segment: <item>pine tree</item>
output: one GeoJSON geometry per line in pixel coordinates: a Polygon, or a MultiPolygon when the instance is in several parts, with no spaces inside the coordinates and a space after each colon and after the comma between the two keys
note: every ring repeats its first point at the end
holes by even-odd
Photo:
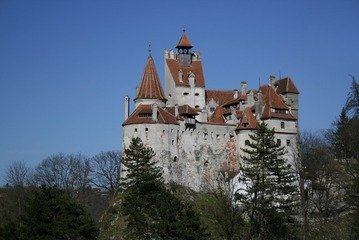
{"type": "Polygon", "coordinates": [[[154,211],[157,194],[161,190],[163,183],[161,169],[156,166],[156,161],[152,160],[155,154],[152,149],[144,146],[140,138],[133,138],[129,147],[130,148],[125,149],[123,159],[122,157],[123,172],[125,176],[121,178],[121,186],[123,193],[123,199],[121,207],[123,215],[127,217],[126,235],[128,239],[151,239],[151,232],[150,230],[152,222],[150,214],[154,211]]]}
{"type": "Polygon", "coordinates": [[[155,222],[152,227],[154,239],[158,239],[165,240],[169,239],[174,240],[180,240],[184,239],[191,240],[195,240],[208,239],[208,235],[205,233],[205,229],[201,226],[198,214],[194,211],[192,207],[189,203],[183,202],[168,189],[163,189],[158,195],[156,206],[157,206],[155,215],[153,214],[155,222]]]}
{"type": "Polygon", "coordinates": [[[246,189],[244,189],[244,193],[239,195],[240,201],[249,215],[251,227],[251,235],[254,236],[268,239],[282,237],[287,234],[287,227],[285,223],[289,221],[287,219],[292,214],[293,206],[293,194],[295,191],[294,177],[287,162],[284,158],[285,153],[285,149],[275,142],[274,130],[268,130],[266,123],[261,123],[253,135],[249,135],[251,140],[248,144],[247,148],[242,149],[245,154],[243,157],[243,163],[241,167],[242,176],[240,177],[239,181],[246,185],[246,189]]]}
{"type": "Polygon", "coordinates": [[[42,187],[41,189],[36,191],[27,201],[25,205],[25,212],[21,217],[19,225],[19,239],[34,240],[42,240],[53,239],[64,240],[68,239],[81,240],[85,240],[97,239],[98,231],[93,220],[90,217],[85,211],[83,207],[66,196],[63,190],[52,188],[42,187]]]}
{"type": "Polygon", "coordinates": [[[122,160],[124,176],[121,179],[122,197],[121,210],[122,214],[126,217],[127,225],[125,232],[125,238],[132,239],[206,239],[205,230],[201,227],[198,214],[192,209],[191,205],[183,202],[173,194],[165,185],[162,176],[162,172],[160,168],[156,166],[157,162],[152,159],[155,155],[152,149],[145,147],[139,138],[134,138],[131,143],[128,149],[125,149],[122,160]]]}

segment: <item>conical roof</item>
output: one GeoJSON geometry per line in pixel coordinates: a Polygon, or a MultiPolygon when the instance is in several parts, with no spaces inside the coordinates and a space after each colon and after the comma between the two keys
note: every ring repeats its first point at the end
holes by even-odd
{"type": "Polygon", "coordinates": [[[151,55],[149,55],[145,68],[140,86],[137,95],[136,99],[154,99],[165,100],[164,94],[160,83],[157,71],[155,65],[154,61],[151,55]]]}
{"type": "Polygon", "coordinates": [[[184,31],[176,47],[177,48],[185,48],[189,49],[193,47],[190,42],[186,34],[185,33],[184,31]]]}

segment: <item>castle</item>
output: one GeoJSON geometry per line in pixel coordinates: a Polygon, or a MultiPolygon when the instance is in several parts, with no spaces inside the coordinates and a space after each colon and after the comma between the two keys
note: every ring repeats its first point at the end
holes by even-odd
{"type": "Polygon", "coordinates": [[[149,54],[142,78],[136,92],[134,111],[130,115],[130,98],[125,96],[125,119],[123,125],[123,148],[128,147],[132,138],[137,137],[141,138],[145,145],[151,147],[156,154],[155,158],[163,169],[163,176],[166,181],[173,181],[199,191],[211,181],[216,179],[219,173],[224,173],[228,176],[236,176],[241,161],[242,149],[249,142],[249,136],[258,126],[258,122],[265,122],[269,128],[274,129],[277,142],[286,147],[288,160],[292,158],[291,151],[296,145],[296,138],[298,131],[298,101],[299,93],[293,81],[288,77],[277,80],[274,76],[270,76],[268,85],[260,86],[258,90],[247,89],[247,82],[241,81],[239,90],[212,90],[206,89],[200,52],[192,51],[192,46],[184,30],[182,35],[176,47],[176,51],[166,49],[164,53],[165,63],[165,87],[163,91],[153,58],[149,54]]]}

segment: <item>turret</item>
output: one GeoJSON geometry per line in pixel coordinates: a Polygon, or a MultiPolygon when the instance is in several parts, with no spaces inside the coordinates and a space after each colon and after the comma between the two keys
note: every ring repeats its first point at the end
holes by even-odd
{"type": "Polygon", "coordinates": [[[190,42],[185,33],[185,30],[183,30],[183,33],[176,47],[178,50],[178,55],[180,64],[184,66],[190,66],[191,64],[191,54],[190,49],[193,47],[190,42]]]}
{"type": "Polygon", "coordinates": [[[164,96],[163,92],[157,72],[154,61],[151,55],[149,55],[147,61],[141,82],[137,92],[137,95],[135,99],[135,107],[137,108],[139,104],[151,104],[155,103],[160,107],[164,107],[165,105],[166,99],[164,96]]]}

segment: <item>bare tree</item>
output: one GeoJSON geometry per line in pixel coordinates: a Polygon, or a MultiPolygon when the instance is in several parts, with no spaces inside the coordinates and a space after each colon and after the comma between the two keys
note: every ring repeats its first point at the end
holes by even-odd
{"type": "Polygon", "coordinates": [[[120,169],[121,155],[119,151],[105,151],[107,152],[102,152],[94,156],[91,161],[92,171],[92,182],[95,186],[111,193],[117,192],[119,185],[120,169]]]}
{"type": "Polygon", "coordinates": [[[14,186],[21,186],[21,187],[25,186],[28,182],[29,178],[31,174],[31,170],[29,166],[23,161],[15,161],[11,163],[11,165],[7,168],[5,179],[8,184],[14,186]]]}
{"type": "Polygon", "coordinates": [[[230,240],[239,239],[243,239],[246,234],[244,224],[243,209],[238,203],[236,193],[238,186],[237,178],[233,178],[226,172],[222,172],[217,175],[216,181],[208,181],[206,190],[207,196],[207,201],[209,204],[204,205],[202,211],[205,213],[209,213],[207,217],[209,220],[208,222],[212,231],[211,233],[214,238],[230,240]]]}
{"type": "MultiPolygon", "coordinates": [[[[310,238],[312,233],[321,227],[326,227],[328,222],[338,222],[342,213],[346,208],[343,201],[344,194],[343,187],[346,177],[343,173],[343,169],[339,161],[334,158],[330,151],[328,144],[321,134],[305,133],[301,134],[299,141],[298,151],[294,158],[294,164],[299,185],[300,200],[302,225],[301,234],[301,239],[310,238]]],[[[329,231],[329,228],[324,231],[329,231]]]]}
{"type": "Polygon", "coordinates": [[[70,191],[82,189],[89,187],[90,183],[89,175],[90,171],[90,166],[89,159],[85,156],[80,154],[74,155],[65,155],[62,153],[58,153],[60,154],[53,155],[45,159],[39,164],[35,170],[34,181],[36,185],[55,186],[64,190],[68,192],[70,191]]]}

